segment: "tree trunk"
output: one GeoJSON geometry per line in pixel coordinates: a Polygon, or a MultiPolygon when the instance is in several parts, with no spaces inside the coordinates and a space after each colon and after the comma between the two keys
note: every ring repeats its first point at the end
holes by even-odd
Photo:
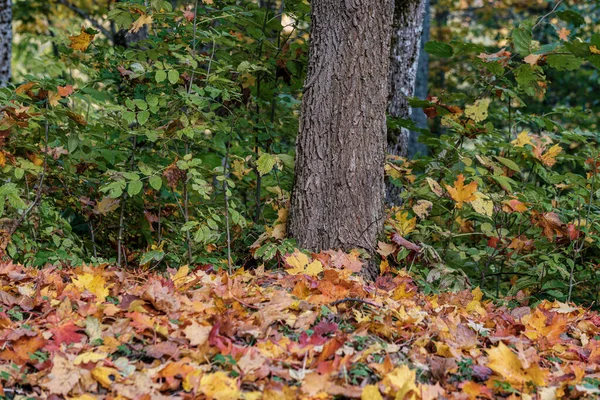
{"type": "MultiPolygon", "coordinates": [[[[430,35],[430,0],[425,0],[422,32],[416,77],[414,96],[420,99],[425,100],[429,93],[428,88],[429,62],[429,55],[424,49],[424,45],[429,41],[430,35]]],[[[429,152],[426,145],[418,142],[419,132],[411,131],[409,140],[408,153],[409,158],[412,158],[418,154],[425,155],[429,152]]],[[[412,119],[419,128],[427,128],[427,117],[422,108],[413,108],[411,114],[412,119]]]]}
{"type": "MultiPolygon", "coordinates": [[[[415,84],[420,50],[421,35],[423,27],[423,21],[425,0],[395,0],[391,55],[391,61],[389,77],[389,95],[388,112],[391,117],[398,118],[410,118],[410,108],[408,104],[408,98],[414,95],[415,84]]],[[[401,128],[388,131],[388,153],[405,158],[408,154],[410,131],[405,128],[401,128]]],[[[389,204],[398,204],[400,188],[389,184],[386,191],[386,198],[389,204]]]]}
{"type": "Polygon", "coordinates": [[[362,248],[372,252],[382,228],[384,213],[384,181],[383,170],[385,157],[387,88],[393,0],[313,0],[308,73],[305,85],[297,146],[295,182],[292,196],[289,231],[301,247],[313,250],[362,248]]]}
{"type": "Polygon", "coordinates": [[[0,0],[0,87],[6,87],[11,78],[12,41],[12,0],[0,0]]]}

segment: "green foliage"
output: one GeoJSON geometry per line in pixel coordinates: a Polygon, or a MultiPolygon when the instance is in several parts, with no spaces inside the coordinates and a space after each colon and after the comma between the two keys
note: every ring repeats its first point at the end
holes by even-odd
{"type": "MultiPolygon", "coordinates": [[[[447,290],[469,284],[480,287],[492,297],[574,300],[586,302],[597,301],[600,284],[600,269],[598,263],[600,252],[599,183],[600,151],[593,121],[597,118],[596,112],[588,107],[572,106],[565,102],[548,107],[554,100],[554,85],[549,78],[555,69],[562,74],[582,74],[595,69],[592,51],[596,34],[555,38],[547,43],[537,41],[536,29],[542,29],[547,22],[542,19],[537,24],[527,19],[511,32],[511,47],[457,55],[452,59],[457,69],[466,64],[474,74],[466,79],[473,84],[455,90],[452,95],[443,94],[420,106],[426,108],[438,133],[422,139],[430,147],[431,155],[411,161],[393,159],[387,170],[392,181],[406,188],[402,195],[403,206],[391,210],[387,232],[396,249],[387,259],[392,265],[405,266],[420,275],[425,290],[447,290]]],[[[580,25],[577,11],[568,10],[558,16],[576,27],[580,25]]],[[[468,48],[469,44],[453,41],[454,48],[468,48]]]]}
{"type": "MultiPolygon", "coordinates": [[[[253,1],[201,3],[197,10],[185,3],[173,8],[169,1],[122,1],[108,10],[93,4],[81,6],[96,19],[106,13],[116,29],[130,29],[141,20],[140,32],[148,32],[129,48],[114,46],[96,31],[83,52],[70,43],[82,24],[68,8],[35,2],[29,5],[48,18],[47,25],[63,27],[53,30],[53,37],[38,33],[41,27],[32,25],[18,3],[14,15],[23,21],[18,34],[55,51],[43,54],[44,64],[18,65],[17,76],[26,70],[18,89],[5,89],[0,94],[5,110],[2,125],[7,133],[1,173],[6,184],[0,186],[0,215],[15,225],[27,208],[31,208],[1,250],[16,261],[37,264],[120,260],[123,265],[163,266],[187,262],[223,265],[226,252],[226,224],[231,228],[234,261],[258,237],[286,203],[292,180],[294,134],[297,130],[297,110],[306,56],[305,34],[308,6],[302,1],[286,2],[286,18],[283,23],[277,9],[259,8],[253,1]]],[[[24,54],[35,54],[37,47],[16,46],[16,60],[24,54]]],[[[278,247],[281,240],[275,238],[269,242],[278,247]]]]}

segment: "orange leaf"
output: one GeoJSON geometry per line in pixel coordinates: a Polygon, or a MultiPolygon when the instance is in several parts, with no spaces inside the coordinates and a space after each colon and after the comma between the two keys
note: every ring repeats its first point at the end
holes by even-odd
{"type": "Polygon", "coordinates": [[[477,190],[477,182],[473,181],[467,185],[464,185],[465,179],[463,175],[464,174],[460,174],[454,183],[454,187],[447,185],[445,185],[452,198],[456,203],[456,208],[462,208],[463,203],[470,203],[476,199],[475,193],[477,190]]]}

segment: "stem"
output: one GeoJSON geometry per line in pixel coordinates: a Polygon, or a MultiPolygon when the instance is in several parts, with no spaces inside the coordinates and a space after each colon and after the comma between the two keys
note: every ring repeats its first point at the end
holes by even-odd
{"type": "Polygon", "coordinates": [[[227,142],[226,147],[226,152],[224,168],[224,173],[223,188],[224,192],[225,214],[226,224],[227,246],[227,256],[228,270],[229,274],[232,274],[231,246],[230,224],[229,217],[229,201],[227,191],[228,193],[227,176],[227,169],[229,156],[230,142],[227,142]]]}
{"type": "MultiPolygon", "coordinates": [[[[19,218],[13,225],[9,232],[9,236],[13,234],[21,224],[22,224],[29,214],[37,205],[40,201],[42,196],[43,183],[47,169],[47,162],[49,150],[48,147],[49,127],[49,123],[47,115],[46,116],[44,132],[44,157],[42,171],[39,178],[38,185],[35,198],[24,212],[19,218]]],[[[46,110],[48,110],[48,102],[46,105],[46,110]]]]}

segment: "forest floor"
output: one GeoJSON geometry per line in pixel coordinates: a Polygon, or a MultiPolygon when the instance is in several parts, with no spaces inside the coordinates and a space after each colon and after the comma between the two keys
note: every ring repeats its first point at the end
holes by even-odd
{"type": "Polygon", "coordinates": [[[9,263],[0,264],[0,393],[7,398],[89,399],[295,399],[360,398],[364,399],[513,398],[541,399],[595,397],[600,395],[600,314],[559,302],[543,302],[531,309],[524,300],[511,309],[482,299],[481,290],[425,296],[405,272],[381,277],[374,283],[366,283],[354,273],[362,266],[355,257],[339,252],[324,252],[309,258],[298,252],[286,258],[286,269],[275,271],[239,270],[232,275],[200,268],[192,270],[186,266],[163,274],[97,266],[63,270],[56,268],[35,269],[9,263]]]}

